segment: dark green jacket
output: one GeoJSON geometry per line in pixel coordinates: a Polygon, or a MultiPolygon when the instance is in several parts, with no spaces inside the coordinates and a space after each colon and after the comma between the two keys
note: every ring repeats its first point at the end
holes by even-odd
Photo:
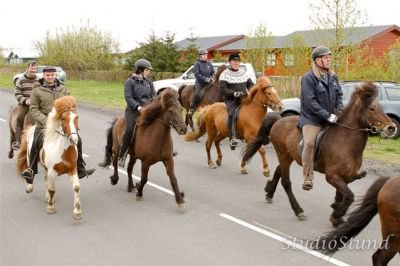
{"type": "Polygon", "coordinates": [[[41,128],[45,128],[47,119],[47,115],[51,112],[52,108],[54,105],[54,101],[59,98],[65,96],[69,94],[66,87],[56,79],[56,88],[53,93],[50,89],[43,85],[42,79],[40,85],[34,86],[31,97],[30,112],[35,121],[36,125],[41,128]]]}

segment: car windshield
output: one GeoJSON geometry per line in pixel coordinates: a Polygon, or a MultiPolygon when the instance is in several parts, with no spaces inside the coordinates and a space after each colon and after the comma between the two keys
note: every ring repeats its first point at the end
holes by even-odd
{"type": "Polygon", "coordinates": [[[43,73],[44,66],[38,66],[37,69],[37,73],[43,73]]]}

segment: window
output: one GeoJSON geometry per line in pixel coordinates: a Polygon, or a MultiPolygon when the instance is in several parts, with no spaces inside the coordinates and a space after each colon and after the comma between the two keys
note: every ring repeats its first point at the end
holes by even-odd
{"type": "Polygon", "coordinates": [[[293,54],[285,54],[284,57],[284,64],[286,67],[290,67],[294,66],[294,59],[295,59],[293,54]]]}
{"type": "Polygon", "coordinates": [[[275,66],[276,64],[276,55],[273,53],[269,53],[268,55],[267,53],[266,62],[267,60],[266,65],[269,66],[275,66]]]}
{"type": "Polygon", "coordinates": [[[385,86],[385,92],[386,90],[388,100],[400,100],[400,87],[390,86],[385,86]]]}

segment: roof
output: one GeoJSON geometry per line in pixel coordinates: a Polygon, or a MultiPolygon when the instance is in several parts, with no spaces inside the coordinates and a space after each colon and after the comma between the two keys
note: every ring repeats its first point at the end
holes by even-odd
{"type": "MultiPolygon", "coordinates": [[[[205,37],[201,37],[197,38],[194,40],[194,44],[200,49],[214,50],[219,47],[228,44],[245,38],[245,35],[229,35],[227,36],[221,36],[205,37]]],[[[191,43],[191,42],[188,37],[186,39],[176,42],[177,45],[179,50],[183,50],[187,48],[191,43]]]]}

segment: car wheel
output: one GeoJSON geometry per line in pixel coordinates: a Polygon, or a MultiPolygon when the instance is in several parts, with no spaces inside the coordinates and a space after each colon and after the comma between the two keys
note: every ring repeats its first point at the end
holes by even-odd
{"type": "Polygon", "coordinates": [[[299,115],[299,114],[294,112],[288,111],[290,112],[286,112],[280,115],[283,117],[290,116],[299,115]]]}
{"type": "Polygon", "coordinates": [[[400,121],[395,118],[391,117],[390,117],[392,121],[396,126],[397,127],[397,131],[396,134],[392,137],[390,138],[395,139],[400,137],[400,121]]]}

